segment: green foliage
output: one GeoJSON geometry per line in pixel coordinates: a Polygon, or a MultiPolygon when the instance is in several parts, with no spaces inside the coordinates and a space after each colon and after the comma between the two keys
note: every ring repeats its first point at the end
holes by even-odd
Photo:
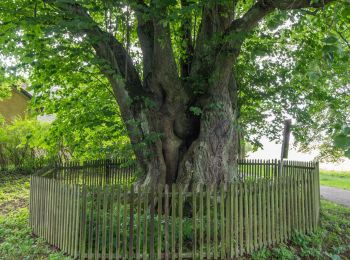
{"type": "Polygon", "coordinates": [[[42,239],[33,237],[31,234],[31,229],[28,225],[29,212],[28,208],[29,190],[29,177],[17,174],[11,174],[1,173],[0,176],[0,259],[37,259],[46,258],[59,260],[70,259],[62,254],[51,249],[42,239]]]}
{"type": "Polygon", "coordinates": [[[321,148],[320,156],[328,159],[337,158],[342,155],[334,145],[331,137],[336,131],[338,125],[348,121],[350,112],[349,64],[350,50],[349,46],[350,32],[347,27],[349,23],[349,17],[345,14],[349,8],[349,3],[338,3],[325,8],[322,13],[317,11],[313,14],[309,14],[302,11],[276,12],[270,15],[251,36],[245,43],[235,71],[239,78],[241,113],[240,120],[246,137],[257,146],[262,136],[267,136],[272,140],[278,140],[281,136],[283,121],[286,117],[294,117],[293,134],[297,142],[303,150],[321,148]]]}
{"type": "MultiPolygon", "coordinates": [[[[239,115],[240,127],[249,141],[259,147],[261,136],[266,135],[271,139],[279,140],[284,117],[293,117],[296,121],[293,131],[299,145],[304,149],[314,148],[313,143],[321,149],[321,156],[335,158],[341,155],[330,137],[334,135],[336,126],[349,120],[350,109],[349,76],[349,4],[343,1],[337,1],[327,6],[322,11],[298,10],[273,12],[263,20],[254,32],[249,34],[244,44],[237,64],[234,69],[237,79],[239,94],[239,115]]],[[[104,60],[96,59],[91,46],[83,34],[77,34],[77,29],[84,28],[89,29],[90,24],[78,19],[66,19],[51,5],[42,1],[2,0],[0,12],[0,42],[1,46],[0,55],[5,58],[1,65],[0,82],[12,83],[22,81],[27,82],[34,92],[34,105],[38,111],[56,114],[57,118],[52,129],[52,138],[59,139],[64,146],[68,146],[74,158],[88,159],[113,155],[131,155],[129,142],[126,136],[124,122],[122,122],[109,84],[105,77],[101,75],[100,69],[113,72],[104,60]]],[[[113,1],[95,0],[93,1],[76,1],[85,7],[102,30],[110,32],[126,46],[131,46],[129,52],[141,75],[143,66],[139,40],[137,34],[137,24],[134,12],[128,13],[127,1],[113,1]],[[130,36],[125,32],[130,28],[130,36]]],[[[180,32],[182,19],[189,18],[192,23],[191,33],[194,42],[200,26],[202,10],[207,1],[190,1],[187,7],[182,7],[179,1],[154,1],[154,5],[168,6],[166,13],[153,12],[145,15],[145,19],[155,16],[160,19],[162,24],[171,28],[171,36],[176,62],[179,66],[181,60],[186,59],[185,42],[180,32]]],[[[198,94],[206,93],[203,84],[208,79],[202,78],[185,79],[190,83],[189,91],[198,94]]],[[[236,16],[240,18],[256,1],[236,1],[236,16]]],[[[208,64],[214,60],[207,53],[219,38],[215,34],[206,45],[201,59],[208,64]]],[[[219,1],[228,8],[232,8],[232,1],[219,1]]],[[[201,111],[192,107],[191,112],[198,116],[201,111]]]]}
{"type": "Polygon", "coordinates": [[[92,80],[89,84],[83,84],[76,86],[67,85],[64,90],[59,88],[53,93],[49,90],[33,101],[34,107],[44,107],[45,113],[55,115],[55,119],[48,134],[47,141],[52,144],[56,144],[65,149],[65,154],[68,154],[72,159],[79,160],[101,159],[113,157],[129,159],[133,158],[130,142],[126,134],[125,126],[120,116],[117,104],[113,98],[107,85],[95,85],[92,80]]]}
{"type": "Polygon", "coordinates": [[[36,258],[40,256],[45,256],[49,255],[50,250],[49,249],[42,239],[36,239],[31,236],[31,229],[27,226],[28,218],[28,209],[22,209],[17,212],[10,214],[5,217],[0,215],[0,238],[2,238],[2,242],[0,244],[0,257],[5,257],[8,259],[29,259],[30,256],[36,258]]]}
{"type": "Polygon", "coordinates": [[[18,119],[10,124],[6,124],[3,122],[0,131],[0,163],[18,166],[25,168],[32,168],[35,164],[49,159],[53,155],[49,152],[53,152],[47,144],[45,139],[48,133],[49,125],[38,121],[34,119],[18,119]]]}
{"type": "Polygon", "coordinates": [[[9,86],[5,84],[0,84],[0,101],[4,99],[9,97],[11,92],[11,90],[9,86]]]}
{"type": "Polygon", "coordinates": [[[203,113],[202,112],[201,108],[197,107],[190,107],[190,111],[196,116],[199,116],[203,113]]]}
{"type": "Polygon", "coordinates": [[[350,127],[348,126],[344,126],[340,131],[335,134],[334,139],[334,146],[343,150],[346,157],[350,158],[350,127]]]}
{"type": "Polygon", "coordinates": [[[345,259],[349,255],[350,249],[350,209],[324,200],[321,203],[321,219],[320,217],[321,225],[317,231],[309,235],[299,234],[301,233],[295,233],[291,242],[287,244],[281,244],[269,249],[264,248],[252,254],[252,258],[255,259],[345,259]]]}

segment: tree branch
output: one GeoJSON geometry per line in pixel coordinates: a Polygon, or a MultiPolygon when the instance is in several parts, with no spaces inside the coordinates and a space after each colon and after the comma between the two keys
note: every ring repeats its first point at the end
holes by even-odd
{"type": "Polygon", "coordinates": [[[130,0],[131,7],[135,12],[138,24],[137,27],[137,31],[143,55],[143,71],[144,85],[147,85],[147,81],[151,72],[152,64],[153,60],[154,42],[154,32],[153,23],[151,19],[149,18],[150,10],[149,6],[146,5],[143,0],[130,0]]]}
{"type": "Polygon", "coordinates": [[[310,0],[258,0],[242,17],[233,21],[228,29],[226,30],[225,35],[227,38],[227,42],[222,46],[230,52],[234,53],[236,57],[239,55],[240,49],[242,44],[247,36],[257,25],[262,19],[272,12],[277,9],[282,10],[290,10],[306,8],[319,8],[323,7],[327,4],[337,0],[320,0],[317,2],[310,0]]]}
{"type": "MultiPolygon", "coordinates": [[[[180,29],[181,36],[184,42],[184,46],[180,46],[184,49],[183,50],[180,63],[181,69],[181,76],[182,78],[186,78],[188,77],[190,73],[191,63],[193,56],[194,49],[193,45],[191,32],[192,26],[192,16],[187,14],[183,18],[181,22],[181,26],[180,29]]],[[[181,5],[183,9],[188,8],[189,4],[189,0],[181,0],[181,5]]]]}
{"type": "Polygon", "coordinates": [[[345,43],[350,50],[350,43],[343,34],[343,33],[337,30],[335,30],[336,32],[345,43]]]}
{"type": "Polygon", "coordinates": [[[140,96],[148,96],[147,92],[143,89],[139,75],[133,63],[131,58],[123,46],[114,36],[109,33],[102,31],[95,21],[90,16],[87,12],[81,5],[77,4],[66,3],[61,1],[48,0],[46,1],[56,7],[71,19],[76,19],[77,16],[81,22],[74,29],[76,33],[80,33],[86,35],[88,40],[96,52],[97,57],[106,61],[105,67],[104,65],[101,71],[109,77],[118,75],[125,79],[125,86],[131,98],[134,98],[140,96]]]}
{"type": "Polygon", "coordinates": [[[223,1],[209,0],[203,5],[202,16],[199,32],[196,41],[196,45],[191,66],[191,70],[190,77],[196,80],[200,79],[207,81],[210,76],[210,74],[213,70],[213,62],[217,55],[218,48],[221,43],[216,39],[226,31],[234,17],[234,11],[237,1],[223,1]]]}
{"type": "Polygon", "coordinates": [[[89,15],[85,9],[81,5],[69,3],[61,1],[49,0],[45,0],[49,3],[57,8],[71,20],[78,18],[80,22],[71,28],[72,32],[85,35],[92,46],[95,50],[97,58],[106,62],[100,65],[101,71],[105,74],[111,85],[116,98],[132,144],[134,145],[134,151],[141,165],[142,169],[146,168],[146,158],[144,152],[140,149],[135,148],[137,144],[142,142],[147,134],[147,130],[143,129],[141,123],[145,122],[144,106],[143,105],[144,97],[152,97],[149,91],[142,86],[140,78],[131,58],[121,43],[112,35],[101,30],[97,24],[89,15]]]}
{"type": "Polygon", "coordinates": [[[317,2],[310,0],[292,0],[294,1],[286,0],[260,0],[255,4],[240,18],[233,21],[228,31],[231,32],[248,32],[252,30],[258,23],[260,21],[267,15],[276,9],[283,10],[289,10],[307,8],[318,8],[323,7],[327,4],[336,0],[320,0],[317,2]]]}

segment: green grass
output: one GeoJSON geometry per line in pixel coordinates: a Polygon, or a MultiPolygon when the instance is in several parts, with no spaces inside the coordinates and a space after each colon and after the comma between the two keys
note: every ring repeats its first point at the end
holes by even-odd
{"type": "MultiPolygon", "coordinates": [[[[49,246],[41,239],[32,236],[28,221],[29,214],[28,210],[29,180],[27,176],[13,174],[4,176],[3,172],[0,176],[0,259],[55,259],[53,260],[69,259],[49,246]]],[[[321,225],[316,232],[310,235],[305,235],[296,233],[291,241],[286,244],[280,244],[274,247],[264,248],[245,258],[256,259],[350,259],[350,208],[346,208],[327,201],[323,200],[321,204],[321,225]]]]}
{"type": "Polygon", "coordinates": [[[27,176],[16,174],[8,174],[0,173],[0,259],[58,259],[68,259],[45,243],[42,239],[33,237],[31,234],[31,230],[28,224],[29,213],[28,209],[29,189],[29,177],[27,176]]]}
{"type": "Polygon", "coordinates": [[[346,189],[350,190],[350,172],[345,172],[327,171],[323,171],[323,169],[320,173],[320,181],[321,185],[335,187],[339,188],[346,189]]]}

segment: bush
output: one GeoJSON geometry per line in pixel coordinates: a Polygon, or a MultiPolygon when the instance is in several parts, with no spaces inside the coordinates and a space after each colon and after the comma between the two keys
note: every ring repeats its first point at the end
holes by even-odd
{"type": "Polygon", "coordinates": [[[30,169],[43,164],[51,157],[50,148],[46,143],[45,138],[49,129],[49,125],[38,121],[34,119],[18,119],[10,124],[5,124],[4,120],[0,121],[1,126],[0,133],[0,165],[7,170],[16,169],[30,169]]]}

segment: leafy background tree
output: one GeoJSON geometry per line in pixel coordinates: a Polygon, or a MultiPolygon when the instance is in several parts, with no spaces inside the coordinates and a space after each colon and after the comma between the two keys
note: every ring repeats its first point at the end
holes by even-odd
{"type": "Polygon", "coordinates": [[[24,168],[29,169],[45,161],[49,158],[52,151],[45,141],[49,127],[47,124],[28,119],[26,120],[20,119],[16,120],[10,124],[5,124],[4,120],[0,118],[0,122],[1,126],[0,131],[0,164],[12,166],[16,165],[19,168],[24,168]]]}

